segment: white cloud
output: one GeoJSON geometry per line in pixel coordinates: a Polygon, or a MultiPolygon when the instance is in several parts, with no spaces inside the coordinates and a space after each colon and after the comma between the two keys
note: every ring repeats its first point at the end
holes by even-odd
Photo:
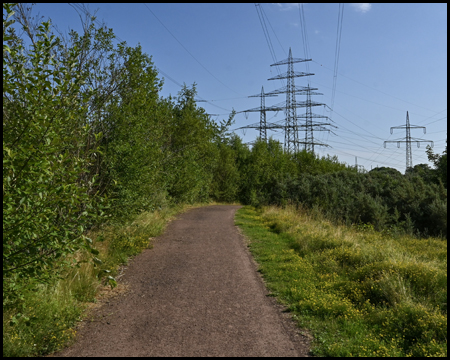
{"type": "Polygon", "coordinates": [[[372,5],[369,3],[352,3],[351,5],[353,6],[356,11],[364,13],[368,12],[371,8],[372,5]]]}

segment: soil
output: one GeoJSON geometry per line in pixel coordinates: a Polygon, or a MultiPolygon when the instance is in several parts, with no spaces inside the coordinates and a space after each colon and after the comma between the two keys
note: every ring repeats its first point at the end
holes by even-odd
{"type": "Polygon", "coordinates": [[[74,344],[52,356],[308,356],[310,337],[295,326],[289,314],[268,293],[255,264],[247,248],[245,240],[234,224],[234,213],[241,206],[227,205],[215,205],[190,210],[171,222],[163,235],[154,239],[154,247],[145,251],[130,261],[119,281],[119,287],[126,291],[110,297],[94,310],[79,330],[74,344]]]}

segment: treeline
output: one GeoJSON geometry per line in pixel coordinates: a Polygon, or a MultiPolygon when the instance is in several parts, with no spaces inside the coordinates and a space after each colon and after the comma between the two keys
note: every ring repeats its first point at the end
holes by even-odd
{"type": "Polygon", "coordinates": [[[447,173],[438,168],[440,164],[446,164],[446,149],[442,156],[433,154],[429,148],[428,154],[437,164],[434,170],[423,164],[409,170],[405,175],[394,169],[388,168],[376,168],[367,173],[357,172],[355,168],[339,163],[336,157],[319,158],[305,151],[290,155],[283,152],[280,144],[272,139],[267,143],[257,141],[251,149],[243,145],[238,137],[231,137],[226,144],[220,144],[221,160],[217,168],[214,196],[221,201],[235,201],[256,206],[263,205],[278,205],[283,206],[289,203],[318,209],[330,219],[348,224],[369,225],[380,231],[402,232],[422,236],[447,236],[447,173]]]}
{"type": "Polygon", "coordinates": [[[144,211],[151,211],[170,204],[213,200],[256,205],[301,203],[311,208],[317,208],[338,220],[353,223],[373,224],[378,230],[389,227],[427,235],[446,235],[447,202],[446,177],[441,170],[444,156],[430,154],[436,162],[436,169],[425,169],[427,176],[415,173],[403,175],[395,171],[373,170],[365,175],[331,157],[320,158],[304,151],[294,154],[285,154],[280,143],[272,139],[265,143],[259,140],[250,148],[238,137],[227,132],[234,114],[218,126],[195,101],[196,88],[184,86],[176,97],[163,98],[160,94],[163,84],[150,57],[139,46],[131,47],[124,42],[114,45],[112,29],[94,26],[94,19],[86,19],[82,35],[72,30],[66,38],[54,35],[49,21],[32,23],[24,5],[3,4],[3,303],[6,307],[15,305],[25,290],[58,277],[69,255],[84,247],[96,255],[85,235],[87,230],[108,222],[123,222],[144,211]]]}

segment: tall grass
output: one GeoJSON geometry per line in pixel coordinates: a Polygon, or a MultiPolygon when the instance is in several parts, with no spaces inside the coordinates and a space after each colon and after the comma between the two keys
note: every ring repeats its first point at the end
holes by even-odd
{"type": "Polygon", "coordinates": [[[322,217],[318,211],[313,214],[291,208],[264,207],[258,211],[250,207],[245,207],[237,212],[236,222],[251,240],[250,246],[269,288],[293,313],[300,326],[311,330],[314,336],[313,354],[323,356],[447,356],[447,241],[435,238],[420,239],[405,235],[380,234],[368,226],[358,228],[334,225],[322,217]]]}
{"type": "Polygon", "coordinates": [[[75,326],[83,318],[85,309],[98,300],[99,290],[106,291],[105,276],[118,276],[119,265],[126,264],[130,257],[137,255],[144,249],[152,247],[152,238],[161,234],[172,217],[192,207],[200,206],[196,205],[181,205],[163,208],[159,211],[142,213],[133,220],[124,225],[106,225],[87,234],[93,240],[93,246],[100,252],[96,256],[103,263],[95,265],[91,260],[92,256],[85,251],[76,253],[74,258],[77,262],[60,280],[52,284],[42,284],[37,291],[26,293],[21,308],[3,312],[3,356],[11,357],[22,356],[37,356],[49,354],[70,344],[76,334],[75,326]]]}

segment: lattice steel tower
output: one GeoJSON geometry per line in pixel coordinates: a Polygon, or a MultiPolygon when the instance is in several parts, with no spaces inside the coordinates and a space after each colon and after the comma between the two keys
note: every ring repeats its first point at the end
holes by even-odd
{"type": "MultiPolygon", "coordinates": [[[[261,99],[261,105],[259,110],[260,112],[260,120],[259,127],[260,135],[260,139],[264,141],[265,142],[267,142],[267,127],[266,116],[265,97],[268,96],[272,96],[270,97],[277,96],[277,95],[270,94],[266,94],[265,95],[263,86],[262,85],[261,94],[257,94],[248,97],[260,97],[261,99]]],[[[250,110],[248,111],[252,111],[254,110],[250,110]]]]}
{"type": "Polygon", "coordinates": [[[288,65],[288,70],[287,72],[271,78],[267,80],[287,79],[287,85],[265,94],[263,88],[260,95],[253,95],[249,97],[261,97],[261,106],[243,111],[243,113],[261,111],[260,124],[251,124],[234,130],[252,128],[259,129],[261,139],[267,140],[267,130],[273,130],[280,129],[284,131],[285,135],[284,148],[285,152],[293,153],[299,151],[299,145],[303,144],[305,149],[314,153],[314,145],[327,146],[326,144],[314,142],[313,131],[315,129],[319,131],[331,131],[323,126],[328,125],[335,127],[329,123],[313,123],[313,118],[329,118],[326,116],[312,113],[311,107],[325,105],[311,100],[311,95],[323,95],[316,92],[317,88],[313,88],[309,86],[295,86],[294,77],[300,77],[314,75],[313,73],[298,72],[294,71],[293,63],[311,61],[311,59],[301,59],[292,57],[291,47],[288,58],[273,64],[270,66],[288,65]],[[283,124],[278,121],[275,123],[266,123],[266,111],[284,111],[286,118],[282,120],[283,124]],[[286,100],[273,106],[265,107],[265,97],[270,96],[276,96],[283,93],[286,93],[286,100]],[[306,107],[306,113],[297,117],[296,110],[297,107],[306,107]],[[304,141],[298,137],[299,128],[304,128],[306,132],[304,141]],[[307,101],[296,101],[296,95],[307,95],[307,101]],[[298,124],[298,119],[305,119],[305,124],[298,124]]]}
{"type": "Polygon", "coordinates": [[[432,148],[434,145],[433,141],[429,140],[420,139],[412,138],[411,135],[410,129],[423,128],[424,135],[426,132],[426,128],[423,126],[410,125],[408,112],[407,110],[406,121],[406,125],[391,127],[390,130],[391,134],[393,134],[393,129],[406,129],[406,137],[401,139],[389,141],[384,141],[384,146],[386,149],[386,143],[393,142],[397,142],[397,146],[400,147],[400,143],[402,142],[406,143],[406,170],[412,167],[412,157],[411,142],[416,142],[419,149],[421,142],[430,142],[432,148]]]}
{"type": "Polygon", "coordinates": [[[296,109],[298,107],[296,103],[294,78],[297,77],[315,75],[311,73],[294,72],[293,64],[313,60],[311,59],[292,58],[291,47],[289,50],[289,55],[287,59],[271,64],[271,66],[288,65],[287,72],[268,79],[269,80],[287,79],[286,92],[285,115],[286,115],[285,124],[285,151],[290,153],[298,151],[298,131],[296,109]]]}
{"type": "Polygon", "coordinates": [[[255,123],[245,126],[234,129],[234,130],[247,129],[251,128],[259,130],[260,137],[263,141],[267,142],[267,129],[273,124],[267,124],[266,117],[266,111],[274,111],[265,107],[265,97],[269,96],[273,97],[278,95],[264,93],[264,88],[262,87],[261,93],[247,97],[261,97],[261,103],[260,107],[249,109],[241,112],[245,113],[252,112],[260,112],[260,123],[255,123]]]}

